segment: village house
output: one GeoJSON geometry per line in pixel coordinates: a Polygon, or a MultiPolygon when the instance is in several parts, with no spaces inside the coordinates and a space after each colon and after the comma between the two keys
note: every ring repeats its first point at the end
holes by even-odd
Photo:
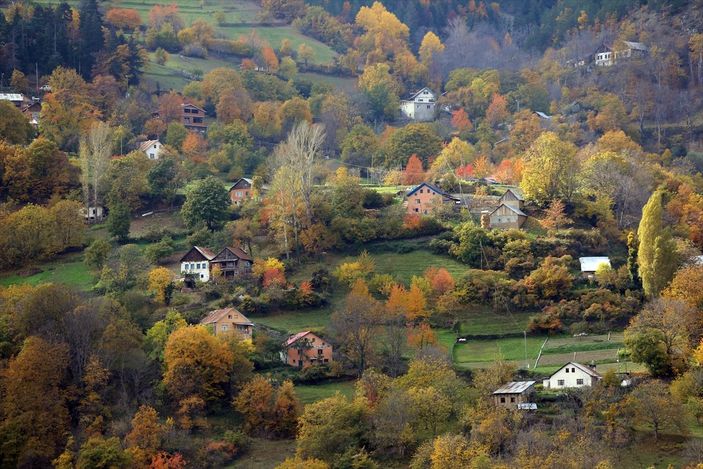
{"type": "Polygon", "coordinates": [[[594,256],[592,257],[580,257],[579,259],[581,271],[582,276],[586,278],[592,279],[594,277],[597,270],[601,265],[604,265],[611,268],[611,264],[609,258],[604,256],[594,256]]]}
{"type": "Polygon", "coordinates": [[[206,113],[205,110],[191,103],[184,103],[182,106],[182,123],[189,131],[196,131],[201,133],[205,133],[207,129],[207,126],[205,122],[205,117],[206,113]]]}
{"type": "Polygon", "coordinates": [[[305,369],[312,365],[330,363],[333,361],[333,346],[326,341],[310,331],[304,331],[291,336],[285,341],[281,355],[282,361],[288,365],[299,368],[305,369]]]}
{"type": "Polygon", "coordinates": [[[553,389],[575,388],[588,387],[593,386],[602,379],[601,375],[595,371],[595,364],[591,367],[582,365],[574,362],[569,362],[558,370],[547,379],[543,381],[544,388],[553,389]]]}
{"type": "Polygon", "coordinates": [[[25,102],[25,98],[22,94],[18,93],[0,93],[0,101],[7,101],[11,103],[20,110],[25,102]]]}
{"type": "Polygon", "coordinates": [[[526,407],[534,393],[534,387],[535,381],[518,381],[516,382],[510,382],[502,386],[492,393],[493,399],[495,405],[510,409],[518,409],[516,408],[526,407]]]}
{"type": "Polygon", "coordinates": [[[138,150],[145,153],[150,160],[158,160],[160,156],[163,146],[159,140],[148,140],[140,143],[138,150]]]}
{"type": "Polygon", "coordinates": [[[229,190],[229,194],[232,205],[238,206],[243,204],[247,200],[251,199],[253,196],[253,180],[248,178],[240,178],[231,186],[229,190]]]}
{"type": "Polygon", "coordinates": [[[524,204],[524,198],[519,190],[515,188],[509,188],[501,197],[498,201],[498,207],[491,211],[488,215],[490,222],[490,227],[500,229],[517,229],[521,228],[528,216],[522,211],[524,204]]]}
{"type": "Polygon", "coordinates": [[[187,277],[193,278],[202,282],[209,282],[211,270],[210,261],[216,256],[210,249],[194,246],[180,259],[181,267],[181,274],[187,277]]]}
{"type": "Polygon", "coordinates": [[[216,254],[210,249],[194,246],[180,259],[181,267],[181,274],[187,277],[203,282],[208,282],[212,277],[213,271],[216,267],[220,275],[226,279],[230,279],[242,274],[250,272],[253,264],[253,260],[243,249],[236,247],[225,247],[216,254]]]}
{"type": "Polygon", "coordinates": [[[594,62],[596,66],[604,67],[608,67],[616,64],[619,60],[645,56],[648,52],[647,46],[641,42],[623,41],[623,48],[616,50],[613,47],[603,44],[598,48],[594,54],[594,62]]]}
{"type": "Polygon", "coordinates": [[[424,87],[406,99],[401,101],[400,107],[402,115],[407,118],[416,121],[431,121],[435,119],[436,107],[436,96],[434,92],[428,88],[424,87]]]}
{"type": "Polygon", "coordinates": [[[253,265],[253,259],[242,249],[238,247],[225,247],[216,255],[210,261],[211,270],[218,268],[221,276],[226,279],[230,279],[246,273],[250,272],[253,265]]]}
{"type": "Polygon", "coordinates": [[[95,222],[100,221],[105,218],[105,211],[104,207],[100,206],[91,206],[87,207],[80,208],[80,213],[87,222],[91,223],[95,222]]]}
{"type": "Polygon", "coordinates": [[[426,182],[423,182],[405,194],[405,203],[407,214],[414,214],[427,215],[443,204],[448,203],[455,205],[460,202],[458,198],[426,182]]]}
{"type": "Polygon", "coordinates": [[[246,338],[251,338],[254,324],[240,312],[236,308],[228,307],[230,308],[219,309],[209,312],[207,316],[200,321],[200,324],[211,327],[214,335],[219,336],[225,336],[237,333],[246,338]]]}

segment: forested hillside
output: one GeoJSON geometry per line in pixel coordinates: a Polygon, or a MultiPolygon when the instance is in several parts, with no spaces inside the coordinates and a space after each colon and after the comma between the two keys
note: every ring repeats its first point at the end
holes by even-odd
{"type": "Polygon", "coordinates": [[[190,468],[365,469],[703,467],[703,1],[451,0],[176,0],[170,3],[105,0],[0,2],[0,468],[190,468]]]}

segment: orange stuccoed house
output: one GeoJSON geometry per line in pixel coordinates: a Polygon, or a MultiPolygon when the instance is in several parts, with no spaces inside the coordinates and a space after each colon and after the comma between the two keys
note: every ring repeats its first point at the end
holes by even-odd
{"type": "Polygon", "coordinates": [[[459,199],[430,184],[423,182],[409,191],[405,196],[405,205],[407,214],[423,215],[427,215],[431,213],[437,208],[443,204],[449,204],[456,205],[459,199]]]}
{"type": "Polygon", "coordinates": [[[333,362],[333,346],[326,341],[310,331],[303,331],[288,338],[284,344],[283,350],[281,354],[282,361],[291,366],[304,369],[310,366],[320,364],[327,364],[333,362]]]}

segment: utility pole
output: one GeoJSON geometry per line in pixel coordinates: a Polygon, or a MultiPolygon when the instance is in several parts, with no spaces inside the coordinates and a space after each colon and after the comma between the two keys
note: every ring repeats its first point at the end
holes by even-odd
{"type": "Polygon", "coordinates": [[[529,363],[527,359],[527,351],[526,336],[526,332],[524,329],[523,333],[524,337],[524,356],[526,367],[526,369],[529,369],[529,363]]]}

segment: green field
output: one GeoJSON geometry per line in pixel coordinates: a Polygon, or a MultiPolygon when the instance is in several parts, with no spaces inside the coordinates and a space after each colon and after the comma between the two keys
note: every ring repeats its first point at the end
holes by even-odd
{"type": "Polygon", "coordinates": [[[250,316],[252,321],[277,329],[293,333],[305,330],[319,330],[323,329],[327,326],[331,312],[328,308],[319,308],[308,310],[282,313],[265,316],[250,316]]]}
{"type": "Polygon", "coordinates": [[[309,404],[333,396],[338,392],[347,397],[351,397],[354,395],[355,387],[355,381],[345,381],[343,382],[329,383],[310,385],[296,385],[295,388],[297,396],[303,404],[309,404]]]}
{"type": "Polygon", "coordinates": [[[461,322],[460,333],[467,335],[495,335],[513,333],[518,333],[526,330],[530,318],[534,313],[530,312],[512,313],[496,313],[489,309],[481,313],[473,313],[469,312],[461,316],[461,322]]]}
{"type": "Polygon", "coordinates": [[[490,364],[498,360],[502,360],[514,363],[522,368],[525,364],[525,349],[527,359],[532,366],[541,346],[544,341],[543,337],[528,337],[526,341],[522,338],[511,338],[492,340],[469,340],[465,343],[459,343],[455,344],[453,352],[453,360],[456,366],[461,369],[472,368],[481,368],[490,366],[490,364]]]}
{"type": "Polygon", "coordinates": [[[0,286],[6,286],[16,284],[25,284],[36,285],[46,283],[51,283],[64,284],[78,289],[84,291],[90,290],[94,284],[94,279],[92,274],[84,264],[82,254],[70,254],[55,260],[41,264],[41,272],[28,276],[24,276],[17,273],[13,273],[0,277],[0,286]]]}

